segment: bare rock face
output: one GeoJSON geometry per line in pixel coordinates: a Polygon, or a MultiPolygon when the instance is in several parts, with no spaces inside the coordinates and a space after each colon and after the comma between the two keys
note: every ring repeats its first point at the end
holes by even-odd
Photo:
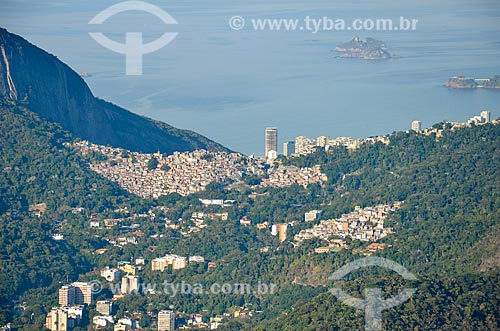
{"type": "Polygon", "coordinates": [[[0,99],[15,103],[22,103],[45,119],[58,123],[76,136],[98,144],[110,145],[142,152],[153,152],[159,150],[164,153],[172,153],[176,151],[189,151],[197,149],[205,149],[213,151],[227,151],[226,148],[194,132],[175,128],[167,124],[137,115],[117,106],[94,97],[89,88],[79,75],[56,57],[33,45],[24,39],[0,27],[0,99]]]}

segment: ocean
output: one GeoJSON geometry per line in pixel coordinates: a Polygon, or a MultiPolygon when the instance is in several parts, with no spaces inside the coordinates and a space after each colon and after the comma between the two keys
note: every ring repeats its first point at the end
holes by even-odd
{"type": "Polygon", "coordinates": [[[0,25],[53,54],[77,71],[91,73],[85,79],[95,95],[117,104],[133,112],[198,132],[234,150],[249,154],[264,155],[264,129],[269,126],[278,128],[278,140],[280,144],[300,135],[315,137],[322,135],[361,138],[409,129],[412,120],[420,120],[424,128],[442,120],[463,121],[489,108],[494,118],[500,117],[500,90],[452,90],[441,86],[452,76],[489,77],[500,74],[500,0],[425,0],[414,3],[395,0],[365,0],[335,1],[319,0],[278,2],[229,0],[209,1],[180,0],[166,1],[153,0],[148,2],[160,7],[177,20],[178,24],[167,26],[154,16],[136,11],[117,14],[99,27],[87,24],[98,12],[120,1],[2,0],[0,4],[0,25]],[[416,31],[321,31],[314,33],[305,29],[292,31],[254,31],[250,19],[303,19],[308,16],[315,19],[329,18],[345,20],[387,18],[397,20],[401,17],[419,19],[416,31]],[[87,34],[97,30],[120,42],[125,41],[125,32],[142,32],[146,41],[152,41],[166,31],[179,33],[172,43],[157,51],[143,56],[143,76],[125,76],[125,57],[101,46],[87,34]],[[353,36],[372,37],[384,41],[400,58],[381,61],[336,58],[335,45],[349,41],[353,36]],[[245,28],[237,31],[230,28],[228,21],[232,16],[242,16],[246,22],[245,28]]]}

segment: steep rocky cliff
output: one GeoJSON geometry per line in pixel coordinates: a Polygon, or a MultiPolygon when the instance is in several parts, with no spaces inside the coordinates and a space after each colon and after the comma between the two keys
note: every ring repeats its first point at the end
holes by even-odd
{"type": "Polygon", "coordinates": [[[175,128],[167,124],[137,115],[117,106],[94,97],[86,83],[75,71],[52,55],[37,47],[20,37],[0,28],[0,98],[15,103],[22,103],[45,119],[56,122],[76,136],[86,139],[98,144],[108,144],[113,146],[126,148],[134,151],[149,152],[160,150],[165,153],[172,153],[176,151],[190,151],[196,149],[205,149],[215,151],[227,150],[226,148],[194,132],[175,128]]]}

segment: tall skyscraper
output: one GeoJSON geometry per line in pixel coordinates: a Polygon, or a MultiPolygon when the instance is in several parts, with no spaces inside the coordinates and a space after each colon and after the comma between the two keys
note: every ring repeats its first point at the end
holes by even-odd
{"type": "Polygon", "coordinates": [[[293,141],[288,141],[283,144],[283,155],[288,156],[286,157],[290,156],[295,153],[295,142],[293,141]]]}
{"type": "Polygon", "coordinates": [[[491,112],[487,110],[481,112],[481,116],[483,120],[484,123],[490,123],[491,117],[490,119],[491,115],[491,112]]]}
{"type": "Polygon", "coordinates": [[[266,158],[277,154],[277,138],[278,140],[277,133],[277,128],[266,128],[265,133],[265,154],[266,158]],[[274,151],[274,153],[271,152],[274,151]]]}
{"type": "Polygon", "coordinates": [[[421,130],[421,122],[417,120],[416,120],[412,122],[411,128],[413,131],[420,132],[421,130]]]}
{"type": "Polygon", "coordinates": [[[175,330],[175,314],[173,311],[167,310],[163,310],[158,313],[158,331],[170,331],[175,330]]]}

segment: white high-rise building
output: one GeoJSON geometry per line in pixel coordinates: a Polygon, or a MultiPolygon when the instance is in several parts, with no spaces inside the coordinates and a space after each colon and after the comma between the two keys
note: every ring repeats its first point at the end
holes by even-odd
{"type": "Polygon", "coordinates": [[[167,310],[163,310],[158,313],[158,331],[170,331],[175,330],[175,314],[173,311],[167,310]]]}
{"type": "Polygon", "coordinates": [[[481,115],[480,113],[482,120],[483,118],[483,123],[490,123],[491,119],[491,112],[487,110],[483,111],[482,110],[481,115]]]}
{"type": "Polygon", "coordinates": [[[266,128],[265,133],[265,154],[266,158],[270,156],[270,152],[272,155],[278,154],[277,153],[277,143],[278,137],[277,128],[266,128]],[[273,151],[275,153],[271,153],[273,151]]]}
{"type": "Polygon", "coordinates": [[[417,120],[416,120],[414,121],[413,121],[411,125],[411,129],[414,131],[419,132],[421,131],[421,122],[417,120]]]}

